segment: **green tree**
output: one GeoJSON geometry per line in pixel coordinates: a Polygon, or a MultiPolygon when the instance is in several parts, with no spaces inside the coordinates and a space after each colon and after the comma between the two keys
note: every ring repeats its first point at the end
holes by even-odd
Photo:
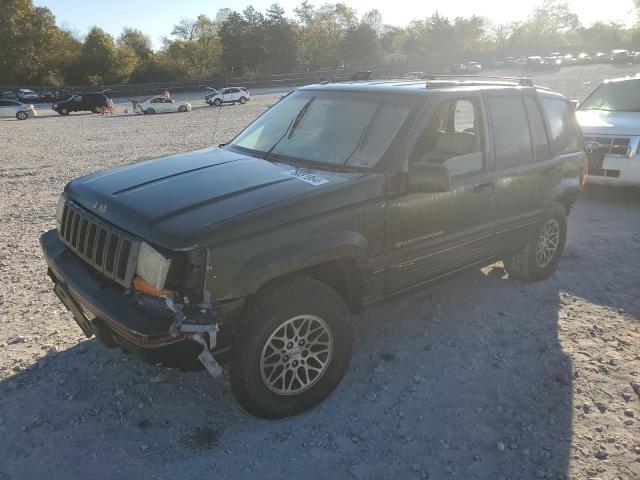
{"type": "Polygon", "coordinates": [[[137,29],[125,27],[118,39],[118,46],[130,48],[134,53],[139,61],[147,60],[153,54],[152,43],[150,37],[137,29]]]}
{"type": "Polygon", "coordinates": [[[297,65],[297,24],[286,18],[284,9],[277,3],[271,5],[266,12],[264,30],[265,70],[271,73],[283,73],[293,71],[297,65]]]}
{"type": "Polygon", "coordinates": [[[57,56],[55,49],[63,44],[62,40],[61,31],[55,24],[55,18],[49,9],[41,7],[34,8],[30,0],[1,0],[0,8],[0,84],[16,83],[21,82],[36,84],[40,83],[46,79],[51,71],[56,67],[55,60],[57,56]]]}
{"type": "Polygon", "coordinates": [[[299,60],[303,67],[310,71],[329,68],[339,68],[343,66],[343,51],[344,41],[348,31],[357,26],[356,11],[342,3],[326,4],[317,9],[305,0],[301,5],[294,10],[300,24],[299,29],[299,60]]]}
{"type": "Polygon", "coordinates": [[[244,42],[247,23],[243,16],[234,11],[230,13],[220,25],[218,33],[222,48],[222,63],[226,74],[241,75],[246,65],[246,61],[245,57],[246,49],[244,42]]]}
{"type": "Polygon", "coordinates": [[[257,74],[259,66],[263,65],[265,61],[265,30],[266,22],[263,14],[255,10],[253,6],[248,6],[243,12],[244,26],[242,30],[243,58],[246,66],[252,73],[257,74]]]}

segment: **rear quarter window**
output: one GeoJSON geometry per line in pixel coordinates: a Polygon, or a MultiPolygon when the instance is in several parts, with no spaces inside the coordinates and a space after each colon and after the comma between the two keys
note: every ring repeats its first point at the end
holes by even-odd
{"type": "Polygon", "coordinates": [[[533,143],[535,160],[540,161],[546,160],[550,158],[550,152],[548,139],[542,113],[540,107],[536,98],[532,96],[525,96],[524,99],[529,121],[533,143]]]}
{"type": "Polygon", "coordinates": [[[576,151],[583,149],[583,140],[582,133],[575,117],[574,110],[565,99],[560,98],[542,97],[542,106],[548,121],[550,133],[550,141],[553,152],[558,154],[576,151]]]}

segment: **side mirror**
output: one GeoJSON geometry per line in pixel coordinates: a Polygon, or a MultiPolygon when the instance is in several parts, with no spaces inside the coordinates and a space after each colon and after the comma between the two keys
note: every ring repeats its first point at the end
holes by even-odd
{"type": "Polygon", "coordinates": [[[449,190],[450,186],[450,174],[448,169],[445,165],[432,163],[420,162],[416,162],[409,167],[409,191],[412,193],[428,193],[445,192],[449,190]]]}
{"type": "Polygon", "coordinates": [[[570,101],[575,111],[577,109],[579,105],[579,100],[574,99],[570,101]]]}

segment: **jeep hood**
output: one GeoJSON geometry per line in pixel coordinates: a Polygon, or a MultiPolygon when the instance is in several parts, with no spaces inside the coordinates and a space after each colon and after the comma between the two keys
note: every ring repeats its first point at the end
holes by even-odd
{"type": "Polygon", "coordinates": [[[576,115],[577,119],[585,135],[599,134],[604,135],[614,135],[633,136],[640,135],[640,112],[611,112],[599,110],[577,110],[576,115]]]}
{"type": "Polygon", "coordinates": [[[150,160],[89,175],[70,182],[64,190],[67,197],[109,222],[151,243],[173,250],[186,250],[230,240],[263,229],[294,221],[381,196],[384,191],[384,174],[349,173],[297,168],[289,164],[272,162],[223,149],[208,149],[150,160]]]}

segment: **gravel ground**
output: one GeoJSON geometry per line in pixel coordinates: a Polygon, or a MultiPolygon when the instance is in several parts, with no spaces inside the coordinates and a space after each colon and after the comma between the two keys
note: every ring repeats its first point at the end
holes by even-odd
{"type": "MultiPolygon", "coordinates": [[[[640,239],[640,191],[589,188],[571,213],[567,248],[556,274],[542,283],[524,284],[507,279],[500,263],[370,308],[354,319],[356,342],[352,365],[340,387],[324,404],[309,413],[280,421],[261,421],[247,415],[235,404],[225,379],[213,380],[204,372],[179,373],[151,366],[85,338],[53,294],[38,245],[39,234],[52,227],[57,198],[65,183],[79,175],[145,158],[208,146],[229,139],[279,96],[261,94],[244,106],[194,109],[191,113],[150,116],[123,115],[124,106],[117,105],[115,117],[76,114],[69,117],[47,116],[26,122],[0,121],[0,393],[0,480],[21,479],[119,478],[124,479],[216,477],[221,478],[459,478],[498,479],[563,478],[640,479],[640,239]]],[[[614,66],[593,66],[537,76],[536,82],[559,90],[573,98],[581,98],[603,78],[622,75],[614,66]]]]}

